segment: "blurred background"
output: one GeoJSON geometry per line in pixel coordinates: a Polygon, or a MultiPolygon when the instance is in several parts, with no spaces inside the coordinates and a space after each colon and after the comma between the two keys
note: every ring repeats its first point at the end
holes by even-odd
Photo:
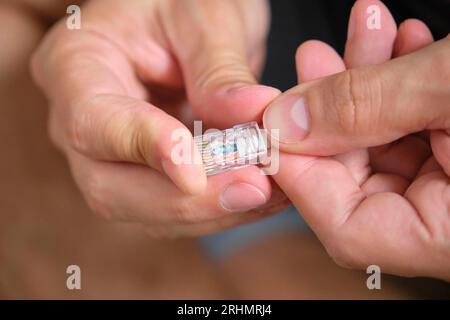
{"type": "MultiPolygon", "coordinates": [[[[75,185],[65,160],[48,139],[46,123],[47,113],[46,101],[31,81],[28,69],[28,58],[53,20],[50,16],[48,25],[42,25],[34,13],[23,10],[12,1],[0,1],[0,249],[0,298],[7,299],[200,299],[242,298],[246,299],[349,298],[419,298],[450,297],[450,285],[431,279],[408,279],[386,276],[382,277],[382,290],[368,290],[366,286],[367,273],[360,271],[345,270],[335,265],[318,241],[298,217],[298,227],[281,232],[264,234],[253,241],[230,242],[225,231],[221,243],[228,243],[227,256],[214,257],[214,239],[157,240],[150,238],[136,225],[108,223],[91,213],[75,185]],[[66,289],[66,267],[73,264],[79,265],[82,271],[82,290],[71,290],[66,289]]],[[[346,21],[353,1],[316,1],[281,1],[272,2],[273,19],[269,43],[267,67],[262,81],[284,90],[295,84],[294,52],[299,43],[310,38],[325,40],[342,52],[346,31],[346,21]],[[330,25],[322,23],[325,19],[330,25]]],[[[403,1],[399,1],[392,7],[396,18],[402,20],[401,12],[409,17],[416,16],[397,9],[403,1]]],[[[53,11],[55,16],[64,16],[67,1],[61,1],[61,8],[53,11]]],[[[251,233],[252,226],[241,228],[241,233],[251,233]]],[[[432,26],[438,22],[425,19],[432,26]]]]}

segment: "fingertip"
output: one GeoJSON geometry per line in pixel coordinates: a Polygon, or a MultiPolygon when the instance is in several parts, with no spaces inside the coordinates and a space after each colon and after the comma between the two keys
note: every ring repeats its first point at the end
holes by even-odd
{"type": "Polygon", "coordinates": [[[399,56],[407,54],[413,52],[422,48],[430,44],[434,41],[433,36],[431,32],[425,23],[420,20],[416,19],[408,19],[399,25],[398,34],[395,42],[394,51],[394,55],[399,56]]]}
{"type": "Polygon", "coordinates": [[[322,41],[314,40],[310,40],[303,43],[297,48],[296,55],[296,63],[298,79],[299,82],[304,82],[309,81],[340,72],[345,70],[345,65],[342,59],[336,51],[330,46],[322,41]]]}
{"type": "Polygon", "coordinates": [[[192,134],[185,125],[176,119],[159,109],[154,108],[146,112],[141,113],[135,126],[135,132],[132,136],[132,145],[136,146],[128,153],[139,155],[137,157],[142,158],[141,163],[163,173],[183,192],[189,194],[198,194],[204,191],[206,184],[206,175],[201,161],[201,157],[193,138],[192,134]]]}
{"type": "Polygon", "coordinates": [[[430,30],[426,24],[422,21],[418,19],[408,19],[399,25],[399,30],[406,31],[412,36],[415,38],[422,40],[432,41],[433,40],[433,36],[430,30]]]}
{"type": "Polygon", "coordinates": [[[365,65],[382,63],[391,58],[397,31],[396,23],[388,8],[380,0],[357,0],[351,11],[348,28],[348,32],[344,58],[347,65],[352,68],[365,65]]]}

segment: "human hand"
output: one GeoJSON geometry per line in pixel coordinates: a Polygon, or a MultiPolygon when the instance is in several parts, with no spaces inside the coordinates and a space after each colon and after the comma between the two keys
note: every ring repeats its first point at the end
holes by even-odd
{"type": "Polygon", "coordinates": [[[180,129],[191,144],[193,138],[185,125],[192,124],[193,112],[207,125],[220,128],[260,118],[265,107],[280,91],[256,84],[255,75],[260,71],[264,57],[266,35],[268,27],[268,7],[264,1],[197,1],[135,0],[129,1],[93,0],[82,7],[82,24],[80,30],[67,30],[64,20],[52,29],[35,54],[32,63],[32,71],[36,81],[46,94],[50,102],[50,134],[53,140],[67,156],[75,179],[91,207],[101,215],[115,219],[144,223],[153,234],[168,235],[201,234],[249,221],[277,210],[285,201],[283,197],[267,202],[271,198],[272,188],[268,177],[261,175],[255,166],[209,178],[207,183],[202,166],[198,164],[175,165],[171,159],[171,149],[178,141],[171,141],[171,134],[180,129]]]}
{"type": "Polygon", "coordinates": [[[372,264],[378,265],[383,272],[409,276],[431,276],[450,280],[450,213],[449,209],[450,139],[450,37],[433,43],[431,33],[424,24],[416,20],[408,20],[397,29],[389,12],[380,1],[364,0],[356,2],[350,17],[349,34],[343,61],[332,49],[319,42],[307,42],[299,48],[296,58],[300,82],[315,80],[297,86],[277,98],[264,113],[265,129],[280,129],[280,150],[288,152],[280,155],[280,172],[273,178],[293,202],[320,239],[332,257],[340,264],[348,267],[365,268],[372,264]],[[381,8],[381,30],[369,30],[366,26],[366,8],[373,3],[381,8]]]}

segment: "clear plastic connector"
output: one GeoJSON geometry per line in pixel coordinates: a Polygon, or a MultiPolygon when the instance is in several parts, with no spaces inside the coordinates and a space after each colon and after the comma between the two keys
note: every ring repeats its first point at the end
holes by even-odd
{"type": "Polygon", "coordinates": [[[232,128],[221,131],[208,132],[200,136],[194,138],[196,144],[201,154],[203,162],[207,175],[212,175],[235,169],[241,168],[250,165],[254,165],[263,164],[267,155],[267,145],[266,140],[256,122],[237,125],[232,128]]]}

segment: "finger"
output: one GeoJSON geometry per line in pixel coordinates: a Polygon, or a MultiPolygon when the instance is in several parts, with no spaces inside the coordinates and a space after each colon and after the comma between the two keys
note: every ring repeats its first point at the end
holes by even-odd
{"type": "MultiPolygon", "coordinates": [[[[350,174],[348,166],[331,158],[313,157],[281,153],[279,171],[274,177],[275,180],[292,201],[335,259],[342,264],[352,263],[359,267],[367,265],[374,261],[389,270],[390,266],[386,264],[386,259],[379,259],[382,255],[378,252],[367,253],[360,249],[365,247],[359,246],[358,239],[344,242],[340,239],[352,238],[352,232],[342,235],[344,227],[350,216],[367,197],[369,193],[376,192],[390,191],[403,192],[408,184],[399,176],[376,176],[382,179],[381,183],[374,178],[361,189],[358,181],[350,174]],[[348,257],[353,248],[358,249],[358,254],[348,257]]],[[[300,47],[297,56],[302,59],[297,59],[299,76],[299,80],[308,79],[308,74],[314,75],[318,77],[326,75],[326,71],[322,74],[317,74],[316,70],[321,70],[320,62],[315,66],[314,62],[308,61],[308,57],[315,57],[306,51],[308,47],[312,47],[312,53],[325,59],[329,64],[335,56],[324,52],[334,52],[323,49],[325,45],[310,42],[300,47]],[[303,69],[301,63],[305,63],[303,69]]],[[[396,207],[395,203],[389,206],[389,203],[382,207],[396,207]]],[[[346,228],[347,230],[362,229],[358,226],[357,228],[346,228]]],[[[369,244],[374,241],[375,237],[370,237],[369,244]]],[[[367,249],[377,249],[372,245],[367,249]]],[[[360,225],[366,225],[362,221],[360,225]]]]}
{"type": "MultiPolygon", "coordinates": [[[[321,78],[333,74],[341,72],[345,70],[345,65],[342,59],[333,48],[320,41],[311,40],[304,43],[297,48],[296,58],[296,62],[298,78],[299,83],[305,82],[321,78]]],[[[370,172],[368,154],[366,149],[361,149],[342,154],[336,156],[335,159],[342,163],[348,168],[355,180],[361,183],[366,179],[370,172]]]]}
{"type": "Polygon", "coordinates": [[[320,80],[298,86],[288,91],[276,99],[264,113],[264,122],[266,129],[280,129],[280,150],[320,155],[330,155],[344,152],[357,148],[374,146],[390,142],[410,133],[447,126],[450,113],[447,104],[450,95],[447,85],[448,61],[447,57],[450,46],[450,38],[446,38],[416,52],[376,66],[363,67],[348,71],[320,80]],[[444,72],[435,72],[438,70],[447,70],[444,72]]]}
{"type": "Polygon", "coordinates": [[[399,194],[404,194],[410,184],[409,180],[408,180],[403,177],[396,174],[380,173],[371,175],[364,183],[361,187],[365,193],[369,195],[374,193],[387,192],[391,192],[399,194]]]}
{"type": "Polygon", "coordinates": [[[181,142],[173,139],[172,134],[176,133],[178,138],[182,138],[187,145],[192,146],[190,159],[199,159],[191,134],[180,122],[152,105],[142,101],[141,89],[127,60],[121,53],[113,49],[109,43],[87,34],[71,36],[63,42],[56,35],[52,35],[58,39],[43,46],[34,57],[33,70],[35,77],[45,91],[53,105],[62,106],[54,109],[53,123],[59,125],[62,129],[59,134],[63,133],[66,145],[87,156],[101,160],[128,162],[142,164],[166,173],[179,188],[185,192],[196,194],[202,192],[206,185],[206,176],[200,161],[190,161],[175,163],[172,158],[173,148],[181,142]],[[65,41],[70,42],[69,47],[65,41]],[[121,74],[120,79],[116,74],[121,74]]]}
{"type": "Polygon", "coordinates": [[[104,217],[133,222],[139,222],[151,226],[182,225],[196,224],[214,220],[224,216],[233,215],[253,209],[264,205],[271,195],[271,187],[268,177],[260,174],[258,167],[248,167],[238,171],[234,171],[211,177],[208,182],[208,187],[202,195],[187,195],[178,189],[163,175],[155,170],[150,170],[144,167],[131,164],[104,162],[93,160],[74,152],[69,152],[69,161],[76,180],[86,199],[92,209],[104,217]]]}
{"type": "MultiPolygon", "coordinates": [[[[396,24],[389,11],[380,1],[372,0],[360,0],[355,2],[350,15],[344,57],[347,68],[355,68],[361,66],[377,64],[390,60],[396,32],[396,24]],[[369,18],[368,12],[372,7],[376,9],[379,21],[379,28],[369,28],[367,23],[369,18]]],[[[348,167],[356,181],[361,185],[368,179],[371,172],[371,168],[369,162],[369,154],[367,148],[363,148],[340,154],[334,158],[348,167]]],[[[369,190],[375,190],[375,187],[369,190]]],[[[381,184],[378,181],[377,185],[381,184]]]]}
{"type": "MultiPolygon", "coordinates": [[[[295,204],[297,209],[303,214],[305,212],[304,217],[316,232],[320,225],[321,221],[313,216],[317,214],[313,208],[319,203],[323,203],[323,199],[327,199],[327,204],[332,205],[339,200],[334,194],[326,190],[329,184],[319,183],[331,179],[336,183],[342,184],[339,190],[355,189],[359,189],[348,169],[341,163],[330,158],[325,158],[285,154],[281,153],[279,171],[274,175],[274,179],[280,187],[288,196],[292,201],[291,195],[296,200],[295,204]],[[324,197],[332,195],[331,199],[324,197]]],[[[335,51],[331,47],[324,43],[319,41],[308,41],[299,46],[296,56],[297,71],[299,82],[309,81],[345,70],[345,66],[343,61],[335,51]]]]}
{"type": "Polygon", "coordinates": [[[296,64],[298,80],[299,83],[307,82],[341,72],[345,70],[345,65],[341,58],[335,50],[324,42],[313,40],[305,42],[298,47],[296,54],[296,64]]]}
{"type": "Polygon", "coordinates": [[[320,237],[324,228],[323,224],[338,226],[342,224],[345,220],[350,211],[344,210],[334,215],[330,213],[330,209],[324,210],[326,208],[346,207],[349,210],[356,202],[360,202],[365,197],[365,193],[361,191],[357,183],[343,164],[331,158],[314,157],[310,156],[302,156],[284,153],[280,153],[280,163],[279,170],[274,176],[275,180],[300,212],[311,227],[320,237]]]}
{"type": "Polygon", "coordinates": [[[450,176],[450,138],[448,130],[435,130],[430,132],[430,139],[431,147],[433,151],[433,155],[438,163],[442,168],[447,175],[450,176]]]}
{"type": "MultiPolygon", "coordinates": [[[[371,165],[375,172],[379,172],[397,174],[411,181],[415,176],[431,153],[430,147],[426,141],[417,136],[413,135],[401,139],[388,145],[371,148],[371,165]]],[[[408,19],[402,23],[399,27],[394,49],[394,56],[399,56],[411,53],[433,43],[433,38],[430,31],[424,23],[415,19],[408,19]]]]}
{"type": "Polygon", "coordinates": [[[396,174],[410,181],[414,179],[424,162],[431,154],[431,150],[428,144],[420,138],[414,135],[410,135],[384,146],[376,147],[370,149],[370,157],[372,169],[376,172],[391,174],[396,174]]]}
{"type": "Polygon", "coordinates": [[[283,180],[282,188],[308,224],[315,232],[329,253],[339,265],[355,268],[366,268],[371,264],[379,265],[383,271],[403,274],[414,275],[423,271],[426,266],[425,261],[417,262],[412,269],[410,262],[412,257],[416,257],[423,248],[421,243],[428,235],[426,229],[413,205],[397,194],[392,192],[382,192],[384,188],[401,192],[406,184],[398,177],[383,177],[382,185],[376,185],[375,180],[366,188],[374,193],[369,194],[359,187],[344,165],[330,158],[300,156],[292,154],[280,153],[280,168],[275,178],[290,175],[290,179],[283,180]]]}
{"type": "Polygon", "coordinates": [[[127,162],[142,164],[167,174],[182,191],[193,194],[202,193],[206,186],[206,176],[201,163],[201,157],[195,146],[192,135],[188,129],[180,122],[159,109],[140,100],[119,96],[98,96],[83,105],[78,105],[78,114],[73,118],[72,131],[72,139],[74,149],[95,159],[101,160],[127,162]]]}
{"type": "Polygon", "coordinates": [[[362,66],[382,63],[390,59],[391,57],[397,30],[396,24],[390,12],[382,2],[377,0],[360,0],[355,2],[350,14],[347,39],[344,58],[346,64],[348,68],[354,68],[362,66]],[[374,21],[373,27],[369,24],[371,8],[376,9],[376,17],[374,16],[378,21],[374,21]],[[379,25],[375,24],[379,21],[379,25]]]}
{"type": "Polygon", "coordinates": [[[417,173],[416,178],[417,179],[424,175],[437,171],[442,171],[442,167],[439,164],[434,156],[431,156],[426,160],[420,169],[417,173]]]}
{"type": "Polygon", "coordinates": [[[199,222],[192,224],[187,224],[182,222],[160,225],[151,225],[146,228],[150,235],[158,238],[165,237],[163,238],[190,237],[196,237],[210,234],[228,229],[240,225],[254,222],[286,209],[291,203],[282,191],[278,190],[272,186],[272,194],[270,200],[262,206],[243,213],[238,212],[233,214],[226,214],[215,219],[199,222]]]}
{"type": "Polygon", "coordinates": [[[427,26],[421,21],[416,19],[408,19],[399,25],[398,34],[395,43],[394,52],[394,56],[401,56],[415,51],[427,46],[433,42],[433,37],[431,32],[427,26]]]}
{"type": "Polygon", "coordinates": [[[172,6],[162,13],[163,21],[171,22],[175,19],[177,24],[169,23],[164,27],[168,30],[168,37],[178,59],[185,78],[188,96],[196,114],[210,126],[220,128],[229,127],[235,124],[253,120],[260,120],[264,109],[271,100],[279,94],[279,90],[257,84],[254,71],[250,69],[250,61],[254,57],[259,58],[266,37],[268,15],[264,3],[252,1],[246,2],[257,18],[258,28],[251,26],[254,31],[247,35],[249,27],[243,18],[239,2],[231,1],[174,1],[172,6]],[[196,34],[196,37],[186,37],[186,30],[196,34]]]}

